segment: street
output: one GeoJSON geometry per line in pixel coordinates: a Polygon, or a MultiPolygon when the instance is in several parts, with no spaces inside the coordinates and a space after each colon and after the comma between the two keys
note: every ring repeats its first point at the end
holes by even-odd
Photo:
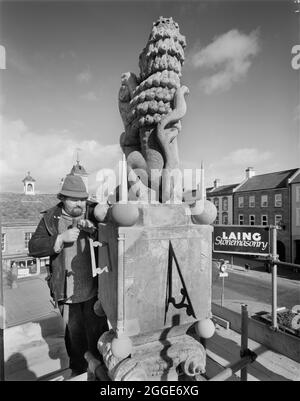
{"type": "MultiPolygon", "coordinates": [[[[272,295],[272,275],[265,272],[254,270],[247,271],[242,268],[237,266],[227,269],[228,277],[224,278],[224,306],[230,309],[240,312],[240,307],[241,303],[246,303],[250,312],[254,313],[262,311],[271,311],[272,295]]],[[[292,280],[278,276],[278,307],[284,307],[291,308],[296,305],[300,305],[300,281],[294,279],[292,280]]],[[[222,279],[218,275],[218,271],[214,266],[213,271],[213,297],[212,295],[213,302],[220,305],[221,301],[222,283],[222,279]]]]}

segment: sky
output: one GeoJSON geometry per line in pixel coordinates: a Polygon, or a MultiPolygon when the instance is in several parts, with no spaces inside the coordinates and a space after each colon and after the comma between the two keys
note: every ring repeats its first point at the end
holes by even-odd
{"type": "Polygon", "coordinates": [[[187,113],[182,122],[182,130],[178,138],[181,168],[198,169],[204,161],[206,185],[211,186],[215,178],[219,178],[224,185],[238,183],[244,179],[246,167],[252,166],[258,174],[300,167],[300,120],[299,71],[292,68],[292,47],[300,43],[299,32],[300,13],[296,12],[299,7],[294,1],[145,1],[12,1],[0,1],[0,45],[5,48],[5,69],[0,69],[0,126],[1,130],[0,173],[1,191],[23,192],[22,180],[29,171],[36,180],[36,190],[41,193],[57,193],[60,179],[68,173],[75,162],[78,148],[80,160],[90,175],[89,180],[92,192],[97,187],[96,174],[101,169],[114,169],[121,158],[119,139],[124,127],[117,107],[121,73],[129,71],[139,74],[138,57],[146,43],[153,23],[161,16],[174,17],[187,41],[181,83],[189,87],[190,93],[187,99],[187,113]]]}

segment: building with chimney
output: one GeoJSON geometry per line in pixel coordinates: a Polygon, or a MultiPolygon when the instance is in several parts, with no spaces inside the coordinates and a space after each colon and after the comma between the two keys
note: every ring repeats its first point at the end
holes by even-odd
{"type": "MultiPolygon", "coordinates": [[[[19,279],[21,278],[39,274],[48,262],[48,258],[36,259],[28,256],[28,243],[38,224],[42,216],[41,213],[58,203],[57,194],[37,194],[35,189],[36,180],[32,177],[29,171],[23,180],[23,193],[11,193],[6,192],[0,193],[1,242],[2,257],[4,277],[11,271],[12,266],[16,266],[19,279]]],[[[70,174],[81,176],[85,184],[88,192],[88,175],[85,169],[80,163],[78,156],[76,163],[71,169],[70,174]]],[[[63,179],[61,180],[60,188],[63,182],[63,179]]]]}
{"type": "Polygon", "coordinates": [[[295,263],[300,265],[300,168],[289,180],[290,187],[291,205],[291,263],[295,263]]]}
{"type": "Polygon", "coordinates": [[[234,189],[233,204],[234,216],[233,223],[239,225],[257,225],[261,226],[278,225],[282,228],[278,232],[277,250],[281,261],[291,262],[292,245],[291,242],[291,209],[292,211],[289,179],[294,176],[299,169],[293,169],[265,174],[259,175],[255,175],[253,168],[246,169],[246,178],[241,184],[234,189]]]}
{"type": "Polygon", "coordinates": [[[209,201],[213,202],[217,209],[217,215],[216,219],[214,223],[216,225],[233,225],[233,194],[235,189],[239,184],[224,185],[220,185],[220,180],[216,179],[214,182],[214,186],[210,188],[207,188],[206,192],[206,196],[209,201]]]}
{"type": "Polygon", "coordinates": [[[10,273],[14,267],[18,279],[34,275],[38,275],[48,262],[48,258],[36,259],[28,256],[28,243],[38,224],[41,218],[41,212],[55,205],[58,201],[55,194],[35,194],[35,187],[36,180],[30,176],[30,172],[23,180],[24,186],[23,193],[4,192],[0,193],[0,208],[1,230],[1,245],[4,285],[9,285],[10,273]]]}

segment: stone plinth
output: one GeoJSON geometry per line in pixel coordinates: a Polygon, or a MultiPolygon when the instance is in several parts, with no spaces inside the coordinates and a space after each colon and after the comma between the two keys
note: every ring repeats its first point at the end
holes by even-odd
{"type": "Polygon", "coordinates": [[[123,327],[125,332],[132,340],[134,344],[142,344],[168,328],[174,327],[167,336],[177,335],[184,331],[196,321],[211,317],[211,245],[212,227],[208,225],[199,225],[191,224],[186,205],[141,205],[139,209],[140,215],[139,219],[135,226],[129,227],[118,227],[113,223],[99,224],[99,241],[103,244],[99,249],[99,265],[101,273],[99,275],[99,298],[103,308],[114,330],[118,327],[123,327]]]}

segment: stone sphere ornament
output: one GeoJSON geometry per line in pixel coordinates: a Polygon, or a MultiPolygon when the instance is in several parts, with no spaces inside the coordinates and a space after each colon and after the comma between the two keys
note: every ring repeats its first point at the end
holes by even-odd
{"type": "Polygon", "coordinates": [[[128,357],[131,354],[132,350],[132,344],[131,340],[127,335],[123,334],[122,334],[118,337],[114,337],[111,343],[111,350],[113,355],[117,358],[124,359],[128,357]]]}
{"type": "Polygon", "coordinates": [[[200,338],[207,339],[211,338],[214,335],[215,331],[215,326],[212,320],[210,319],[205,319],[198,322],[197,322],[195,326],[195,330],[197,334],[200,338]]]}
{"type": "Polygon", "coordinates": [[[107,213],[107,209],[108,209],[106,205],[98,204],[97,204],[94,209],[94,215],[96,219],[98,222],[102,222],[105,218],[107,213]]]}
{"type": "Polygon", "coordinates": [[[191,206],[191,219],[194,224],[205,225],[213,224],[217,216],[217,210],[215,206],[211,201],[205,200],[203,206],[203,201],[195,202],[195,204],[191,206]]]}
{"type": "Polygon", "coordinates": [[[115,203],[112,207],[112,215],[113,219],[118,225],[127,227],[130,226],[134,225],[137,221],[139,217],[139,211],[137,205],[130,203],[115,203]]]}

